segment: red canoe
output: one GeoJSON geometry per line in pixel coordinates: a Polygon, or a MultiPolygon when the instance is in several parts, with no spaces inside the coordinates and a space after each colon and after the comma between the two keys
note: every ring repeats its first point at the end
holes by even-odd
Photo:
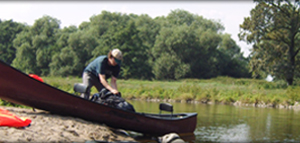
{"type": "Polygon", "coordinates": [[[137,113],[123,110],[96,103],[58,89],[47,84],[30,77],[26,74],[6,64],[0,60],[0,98],[16,104],[20,104],[48,111],[56,114],[81,118],[86,120],[103,124],[116,128],[133,131],[145,134],[154,135],[164,135],[168,133],[193,133],[196,127],[197,121],[197,113],[187,113],[165,114],[159,114],[137,113]]]}

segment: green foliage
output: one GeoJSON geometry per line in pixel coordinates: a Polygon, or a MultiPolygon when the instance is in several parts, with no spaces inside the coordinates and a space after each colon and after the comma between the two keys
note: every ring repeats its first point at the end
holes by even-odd
{"type": "Polygon", "coordinates": [[[184,78],[208,78],[220,76],[245,77],[250,77],[247,69],[248,60],[242,57],[240,49],[232,39],[229,34],[223,34],[224,27],[218,22],[206,19],[201,16],[189,13],[188,11],[178,9],[170,12],[168,16],[164,17],[158,17],[153,19],[147,15],[124,14],[115,12],[102,11],[100,14],[90,17],[90,21],[84,22],[80,24],[79,28],[72,26],[61,29],[59,20],[49,16],[44,16],[36,20],[32,26],[25,26],[21,24],[10,22],[8,24],[0,23],[0,29],[6,29],[0,35],[11,35],[13,39],[7,43],[0,43],[0,49],[6,49],[1,51],[9,54],[1,54],[1,56],[13,57],[11,65],[16,68],[26,73],[33,73],[44,76],[60,76],[64,77],[73,76],[81,76],[83,70],[92,60],[101,55],[105,55],[111,50],[118,47],[123,53],[124,57],[119,78],[124,79],[143,79],[150,80],[154,79],[165,80],[178,80],[184,78]],[[6,44],[13,45],[13,51],[8,53],[6,44]],[[15,33],[6,34],[8,29],[15,29],[15,33]]]}
{"type": "Polygon", "coordinates": [[[287,97],[290,101],[300,101],[300,94],[299,96],[300,91],[300,87],[298,86],[291,86],[289,87],[288,87],[286,91],[287,97]]]}
{"type": "Polygon", "coordinates": [[[257,4],[255,8],[251,10],[251,16],[244,19],[243,25],[240,25],[241,31],[239,34],[240,39],[245,41],[248,43],[253,43],[253,49],[251,53],[250,67],[253,74],[253,77],[258,78],[260,77],[265,78],[269,74],[279,80],[285,80],[288,85],[293,85],[294,76],[299,75],[300,67],[296,65],[300,60],[298,55],[300,50],[299,33],[300,23],[299,2],[288,1],[284,0],[272,1],[264,0],[254,0],[257,4]]]}
{"type": "MultiPolygon", "coordinates": [[[[299,12],[298,2],[284,1],[254,1],[258,4],[251,12],[251,16],[244,19],[244,23],[240,26],[242,30],[239,35],[240,39],[253,44],[253,50],[249,58],[244,58],[239,47],[229,34],[223,33],[224,28],[220,22],[206,19],[201,16],[192,14],[187,11],[178,9],[170,12],[167,16],[152,18],[145,14],[141,15],[116,13],[105,11],[91,17],[90,21],[81,23],[79,27],[73,26],[60,29],[60,21],[47,15],[36,20],[32,27],[11,21],[0,21],[0,58],[14,67],[26,73],[33,73],[45,76],[56,76],[61,78],[50,77],[46,79],[57,88],[71,92],[74,81],[63,84],[66,80],[60,77],[81,77],[82,71],[89,62],[100,55],[105,55],[114,48],[120,48],[124,55],[120,75],[121,83],[119,87],[123,92],[125,97],[132,98],[138,97],[146,99],[150,98],[184,100],[186,101],[195,100],[203,102],[217,102],[228,103],[238,101],[243,101],[251,104],[261,102],[273,104],[283,103],[293,104],[299,100],[296,89],[290,89],[287,85],[299,85],[300,67],[299,45],[300,37],[298,32],[299,26],[299,12]],[[254,78],[265,78],[268,74],[275,78],[273,83],[262,80],[248,79],[251,73],[254,78]],[[162,81],[142,81],[133,79],[160,80],[162,81]]],[[[93,87],[92,91],[97,92],[93,87]]]]}
{"type": "MultiPolygon", "coordinates": [[[[111,13],[106,11],[102,11],[100,15],[93,16],[91,19],[91,24],[89,28],[94,30],[90,32],[97,34],[94,36],[99,37],[98,43],[93,50],[92,54],[93,56],[91,60],[101,55],[106,55],[111,49],[118,48],[125,54],[123,55],[122,70],[119,77],[123,78],[128,78],[151,79],[151,67],[147,61],[148,57],[147,51],[149,51],[148,46],[144,45],[141,39],[148,40],[147,37],[142,37],[139,32],[138,28],[135,22],[136,15],[129,15],[117,13],[111,13]],[[99,27],[100,22],[101,26],[99,27]],[[145,59],[147,60],[140,60],[145,59]]],[[[143,23],[139,23],[139,25],[143,26],[143,23]]]]}
{"type": "MultiPolygon", "coordinates": [[[[35,54],[29,42],[25,42],[27,43],[23,43],[17,48],[16,57],[13,61],[12,64],[12,66],[26,73],[36,73],[37,69],[36,69],[37,67],[35,66],[36,64],[35,54]]],[[[22,33],[17,36],[18,39],[18,36],[23,36],[22,33]]]]}
{"type": "Polygon", "coordinates": [[[21,32],[22,32],[23,29],[25,29],[25,25],[15,22],[12,21],[14,20],[1,21],[0,19],[0,59],[5,62],[9,64],[11,64],[14,58],[15,58],[16,50],[12,42],[16,37],[17,34],[21,32]]]}
{"type": "Polygon", "coordinates": [[[30,108],[30,107],[18,104],[13,103],[0,99],[0,105],[3,106],[17,107],[24,108],[30,108]]]}
{"type": "Polygon", "coordinates": [[[153,66],[153,72],[157,80],[158,79],[177,79],[181,78],[185,76],[189,69],[189,65],[183,64],[182,63],[180,60],[181,59],[176,58],[175,55],[170,55],[166,53],[163,53],[161,57],[157,59],[153,66]]]}
{"type": "Polygon", "coordinates": [[[227,76],[239,78],[244,77],[251,77],[251,74],[249,70],[248,63],[248,58],[244,58],[242,54],[241,52],[240,54],[240,48],[230,36],[229,34],[225,34],[223,35],[222,36],[222,41],[219,46],[217,54],[218,60],[219,61],[218,66],[219,71],[221,76],[227,76]]]}
{"type": "Polygon", "coordinates": [[[156,39],[155,45],[152,50],[152,54],[155,58],[153,69],[154,76],[158,79],[177,79],[185,77],[194,77],[199,78],[204,77],[198,72],[210,73],[202,68],[206,68],[209,70],[214,67],[214,63],[209,63],[214,61],[209,54],[215,52],[212,50],[216,49],[217,45],[212,43],[217,43],[219,42],[214,40],[218,39],[214,34],[214,32],[209,30],[207,32],[199,33],[200,30],[185,24],[180,26],[167,27],[163,27],[160,32],[156,39]],[[161,75],[162,72],[166,75],[161,75]],[[166,64],[160,64],[164,62],[166,64]],[[170,63],[174,63],[171,66],[170,63]],[[209,66],[205,64],[211,64],[209,66]],[[177,66],[179,68],[173,68],[177,66]],[[168,71],[162,71],[166,69],[168,71]],[[175,73],[179,71],[181,73],[175,73]],[[171,76],[164,76],[169,75],[171,76]]]}
{"type": "Polygon", "coordinates": [[[33,73],[43,75],[48,75],[50,71],[49,70],[49,64],[51,61],[53,55],[53,51],[55,48],[56,34],[59,28],[60,21],[56,19],[49,16],[45,16],[35,21],[34,25],[24,30],[14,39],[13,44],[17,51],[16,57],[13,62],[12,65],[16,68],[27,73],[33,73]]]}
{"type": "Polygon", "coordinates": [[[82,64],[80,67],[80,61],[75,52],[71,48],[67,47],[66,47],[62,49],[60,53],[55,54],[52,58],[52,61],[49,66],[51,70],[51,75],[55,76],[64,76],[73,75],[79,72],[75,72],[79,70],[77,69],[81,69],[83,68],[82,64]]]}
{"type": "MultiPolygon", "coordinates": [[[[57,33],[56,36],[58,39],[55,44],[55,51],[53,51],[51,62],[49,65],[50,71],[50,75],[53,76],[63,76],[76,75],[80,75],[77,73],[80,73],[82,68],[85,66],[80,60],[77,53],[80,53],[80,55],[85,55],[84,52],[78,51],[77,52],[75,48],[79,46],[71,43],[74,37],[78,38],[72,33],[76,33],[78,31],[76,27],[72,26],[69,27],[66,27],[57,33]]],[[[73,41],[81,41],[81,39],[76,39],[73,41]]],[[[84,49],[83,45],[82,45],[81,49],[84,49]]],[[[82,33],[83,32],[79,33],[82,34],[82,33]]]]}

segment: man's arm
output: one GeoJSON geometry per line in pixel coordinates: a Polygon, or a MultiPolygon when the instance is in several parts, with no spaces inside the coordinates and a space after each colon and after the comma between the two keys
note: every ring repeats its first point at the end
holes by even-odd
{"type": "Polygon", "coordinates": [[[111,83],[112,86],[110,86],[106,80],[105,77],[105,75],[99,74],[100,81],[104,87],[110,91],[114,94],[118,94],[119,93],[116,87],[117,87],[116,84],[116,78],[114,77],[112,75],[112,79],[111,83]],[[114,78],[114,81],[113,79],[114,78]]]}
{"type": "Polygon", "coordinates": [[[116,84],[117,78],[113,76],[111,78],[111,87],[117,90],[117,82],[116,84]]]}

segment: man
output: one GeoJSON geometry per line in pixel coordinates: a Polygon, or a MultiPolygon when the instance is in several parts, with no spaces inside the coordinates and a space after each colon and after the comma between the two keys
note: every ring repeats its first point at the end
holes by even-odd
{"type": "Polygon", "coordinates": [[[93,86],[95,86],[99,93],[100,92],[102,88],[105,88],[114,94],[119,94],[119,92],[117,89],[117,82],[116,82],[119,75],[120,70],[121,62],[123,58],[122,52],[118,49],[114,49],[109,52],[107,56],[103,55],[98,57],[94,60],[85,68],[82,76],[84,85],[87,85],[87,89],[86,93],[82,93],[81,96],[82,97],[86,99],[89,99],[90,91],[93,86]],[[108,84],[107,79],[110,78],[111,76],[111,85],[108,84]]]}

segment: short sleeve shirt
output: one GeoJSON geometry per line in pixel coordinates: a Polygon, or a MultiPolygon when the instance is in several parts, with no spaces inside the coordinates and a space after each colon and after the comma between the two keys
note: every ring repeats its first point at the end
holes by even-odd
{"type": "Polygon", "coordinates": [[[96,76],[97,77],[99,77],[98,74],[105,74],[106,79],[111,78],[109,77],[113,76],[117,78],[119,74],[120,70],[120,66],[119,65],[113,66],[109,65],[108,62],[108,57],[105,55],[98,57],[90,63],[89,64],[84,70],[84,72],[90,72],[96,76]]]}

